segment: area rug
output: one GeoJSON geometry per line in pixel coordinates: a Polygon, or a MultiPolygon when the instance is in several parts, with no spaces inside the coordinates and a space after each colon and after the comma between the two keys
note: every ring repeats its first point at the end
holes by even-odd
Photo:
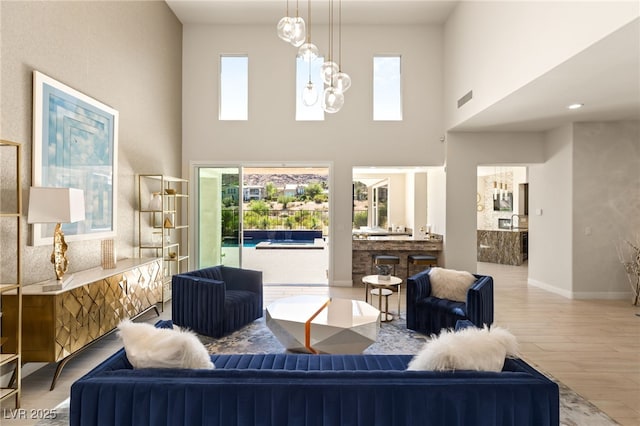
{"type": "MultiPolygon", "coordinates": [[[[287,351],[269,330],[263,317],[240,330],[222,338],[217,339],[201,336],[201,339],[211,354],[222,353],[282,353],[287,351]]],[[[600,426],[619,425],[615,421],[591,403],[546,372],[540,371],[559,385],[560,397],[560,424],[564,426],[600,426]]],[[[414,354],[420,351],[427,340],[426,336],[408,329],[404,320],[395,320],[382,324],[380,330],[377,341],[366,349],[363,353],[372,354],[414,354]]]]}
{"type": "MultiPolygon", "coordinates": [[[[263,317],[238,331],[219,339],[204,336],[200,336],[201,341],[205,344],[210,354],[223,353],[282,353],[287,351],[269,330],[263,317]]],[[[558,384],[560,392],[560,425],[567,426],[609,426],[618,424],[594,405],[544,371],[540,371],[558,384]]],[[[383,323],[380,329],[377,341],[366,349],[363,353],[374,354],[415,354],[421,349],[427,340],[426,336],[408,329],[403,319],[395,319],[391,322],[383,323]]],[[[68,425],[69,418],[68,413],[69,401],[68,399],[55,409],[58,417],[54,420],[40,421],[37,425],[61,426],[68,425]]]]}

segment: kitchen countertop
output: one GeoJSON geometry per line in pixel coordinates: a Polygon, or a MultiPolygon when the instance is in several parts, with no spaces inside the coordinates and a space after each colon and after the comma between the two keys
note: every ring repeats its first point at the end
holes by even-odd
{"type": "Polygon", "coordinates": [[[495,231],[504,232],[528,232],[528,228],[523,228],[505,229],[496,228],[494,229],[478,229],[479,232],[491,232],[495,231]]]}
{"type": "Polygon", "coordinates": [[[372,241],[370,240],[383,241],[398,241],[413,240],[413,237],[410,235],[388,235],[384,236],[368,236],[365,238],[358,238],[354,236],[354,240],[367,240],[372,241]]]}

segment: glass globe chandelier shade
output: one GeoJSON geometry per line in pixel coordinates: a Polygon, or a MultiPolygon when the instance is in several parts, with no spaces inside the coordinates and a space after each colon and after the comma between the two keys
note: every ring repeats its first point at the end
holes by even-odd
{"type": "Polygon", "coordinates": [[[338,65],[332,61],[325,61],[321,66],[320,70],[322,79],[324,83],[328,85],[332,85],[332,79],[339,71],[338,65]]]}
{"type": "Polygon", "coordinates": [[[312,43],[308,42],[299,47],[297,56],[302,58],[308,62],[313,60],[317,58],[319,54],[319,49],[312,43]]]}
{"type": "Polygon", "coordinates": [[[324,90],[322,102],[322,107],[325,112],[330,113],[336,113],[341,109],[344,104],[344,94],[340,91],[333,87],[329,87],[324,90]]]}
{"type": "Polygon", "coordinates": [[[299,17],[292,18],[292,28],[290,42],[293,46],[298,47],[303,45],[306,39],[306,25],[304,19],[299,17]]]}
{"type": "Polygon", "coordinates": [[[310,80],[305,86],[302,93],[302,101],[305,106],[311,106],[316,104],[318,100],[318,93],[313,83],[310,80]]]}
{"type": "Polygon", "coordinates": [[[333,76],[333,86],[338,90],[344,93],[351,87],[351,80],[350,76],[346,73],[342,72],[339,72],[333,76]]]}
{"type": "Polygon", "coordinates": [[[286,17],[281,18],[277,25],[277,36],[286,42],[290,43],[292,39],[294,26],[293,23],[293,18],[288,16],[284,16],[286,17]]]}

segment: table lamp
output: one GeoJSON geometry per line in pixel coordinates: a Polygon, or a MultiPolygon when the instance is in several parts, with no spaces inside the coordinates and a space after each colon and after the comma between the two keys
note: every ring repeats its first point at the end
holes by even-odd
{"type": "Polygon", "coordinates": [[[68,268],[68,261],[66,257],[67,245],[64,239],[64,234],[61,227],[61,223],[71,223],[84,220],[85,216],[84,191],[80,189],[56,187],[31,187],[29,195],[28,223],[56,223],[53,241],[53,251],[51,255],[51,261],[54,265],[54,268],[57,280],[61,282],[64,275],[68,268]]]}

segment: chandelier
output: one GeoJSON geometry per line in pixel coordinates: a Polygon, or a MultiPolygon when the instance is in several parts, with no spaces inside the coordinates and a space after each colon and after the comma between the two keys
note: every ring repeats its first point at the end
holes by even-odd
{"type": "Polygon", "coordinates": [[[338,37],[339,45],[338,66],[338,73],[333,76],[333,82],[336,88],[344,93],[351,87],[351,80],[350,76],[342,71],[342,12],[342,7],[341,9],[342,0],[339,0],[339,23],[338,30],[339,28],[338,37]]]}
{"type": "Polygon", "coordinates": [[[308,0],[307,18],[306,33],[306,39],[305,43],[301,45],[298,51],[298,57],[302,58],[310,63],[313,59],[317,58],[319,53],[317,48],[311,41],[311,0],[308,0]]]}
{"type": "MultiPolygon", "coordinates": [[[[329,46],[327,59],[320,67],[321,78],[325,85],[322,97],[322,109],[328,113],[337,113],[344,104],[344,93],[351,87],[351,79],[349,75],[342,71],[342,6],[342,0],[339,0],[338,23],[338,63],[333,62],[334,34],[334,0],[329,1],[329,46]]],[[[277,33],[280,38],[299,48],[296,56],[308,62],[309,68],[309,78],[302,92],[302,100],[307,107],[316,104],[318,95],[311,78],[311,62],[320,55],[317,46],[311,42],[311,0],[308,0],[307,23],[299,16],[298,0],[296,0],[296,17],[289,17],[289,5],[287,0],[285,17],[281,18],[277,25],[277,33]]]]}
{"type": "Polygon", "coordinates": [[[345,99],[343,94],[351,85],[351,80],[347,73],[341,72],[341,48],[342,44],[341,29],[341,7],[342,1],[339,0],[339,11],[338,15],[339,19],[338,29],[339,35],[338,39],[339,43],[339,64],[336,64],[333,60],[334,19],[334,0],[330,0],[329,11],[329,51],[328,60],[321,66],[321,75],[326,87],[323,94],[322,105],[323,110],[328,113],[336,113],[343,107],[345,99]]]}
{"type": "Polygon", "coordinates": [[[294,17],[289,16],[289,2],[287,0],[286,5],[286,16],[280,19],[277,25],[277,33],[280,38],[296,47],[300,46],[305,42],[306,28],[305,21],[299,15],[298,0],[296,0],[296,16],[294,17]]]}

